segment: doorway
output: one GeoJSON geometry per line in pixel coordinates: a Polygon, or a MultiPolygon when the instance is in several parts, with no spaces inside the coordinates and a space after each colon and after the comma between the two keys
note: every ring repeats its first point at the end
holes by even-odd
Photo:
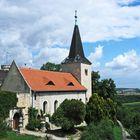
{"type": "Polygon", "coordinates": [[[19,113],[15,113],[14,117],[13,118],[13,129],[18,129],[19,125],[19,121],[20,117],[19,113]]]}

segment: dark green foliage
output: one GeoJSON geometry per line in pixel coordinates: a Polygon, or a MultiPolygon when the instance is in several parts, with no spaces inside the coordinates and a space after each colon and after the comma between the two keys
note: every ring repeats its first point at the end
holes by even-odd
{"type": "Polygon", "coordinates": [[[63,127],[61,128],[65,130],[69,130],[75,127],[73,126],[76,125],[77,125],[81,123],[82,122],[83,122],[85,115],[85,105],[79,100],[71,99],[73,100],[66,100],[68,99],[64,100],[53,115],[52,118],[52,124],[53,122],[56,126],[60,126],[63,127]]]}
{"type": "Polygon", "coordinates": [[[140,95],[117,95],[117,101],[122,102],[120,103],[125,103],[136,102],[140,102],[140,95]]]}
{"type": "Polygon", "coordinates": [[[0,118],[4,118],[8,117],[10,109],[13,109],[11,108],[16,107],[17,101],[16,93],[8,92],[4,91],[0,91],[0,118]]]}
{"type": "Polygon", "coordinates": [[[120,106],[117,111],[117,118],[121,121],[124,126],[124,127],[128,129],[131,136],[136,139],[139,140],[140,138],[140,107],[138,106],[120,106]]]}
{"type": "Polygon", "coordinates": [[[55,71],[61,71],[61,66],[62,65],[58,64],[48,62],[45,64],[43,64],[43,67],[42,65],[40,69],[42,70],[55,71]]]}
{"type": "Polygon", "coordinates": [[[98,124],[92,123],[87,127],[87,128],[82,134],[80,140],[114,140],[114,136],[113,131],[114,125],[112,121],[110,120],[106,119],[104,120],[103,120],[97,123],[98,124]]]}
{"type": "Polygon", "coordinates": [[[113,80],[111,79],[105,79],[100,81],[100,77],[99,72],[96,72],[92,71],[92,90],[93,94],[96,93],[105,99],[110,98],[113,100],[115,100],[115,97],[117,93],[116,90],[116,86],[113,80]]]}
{"type": "Polygon", "coordinates": [[[39,119],[37,118],[38,114],[38,110],[37,110],[34,108],[30,107],[29,109],[28,107],[28,115],[29,119],[28,117],[28,123],[26,127],[28,130],[35,130],[36,128],[40,129],[41,128],[41,124],[39,119]]]}
{"type": "Polygon", "coordinates": [[[92,93],[98,93],[99,87],[99,80],[100,78],[99,71],[95,72],[96,71],[92,71],[92,93]]]}
{"type": "Polygon", "coordinates": [[[6,135],[8,133],[6,133],[8,128],[6,123],[5,120],[9,115],[10,108],[11,109],[14,107],[16,107],[17,101],[16,93],[8,92],[4,91],[0,91],[0,137],[2,137],[6,135]]]}
{"type": "Polygon", "coordinates": [[[111,79],[104,79],[103,81],[102,79],[99,85],[99,90],[98,94],[104,98],[104,99],[111,98],[113,100],[115,100],[115,97],[117,93],[116,90],[116,86],[113,80],[111,79]]]}
{"type": "Polygon", "coordinates": [[[0,119],[0,138],[6,136],[7,126],[5,121],[1,118],[0,119]]]}
{"type": "Polygon", "coordinates": [[[93,94],[86,106],[86,115],[85,120],[87,124],[90,124],[92,122],[98,122],[103,119],[105,118],[109,118],[113,120],[114,122],[116,119],[116,104],[113,100],[109,99],[104,99],[104,98],[97,95],[98,94],[93,94]]]}

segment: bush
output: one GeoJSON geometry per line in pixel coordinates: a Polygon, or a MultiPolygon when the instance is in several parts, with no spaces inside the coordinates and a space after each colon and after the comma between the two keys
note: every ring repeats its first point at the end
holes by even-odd
{"type": "Polygon", "coordinates": [[[9,114],[10,109],[13,109],[11,108],[16,107],[17,101],[16,93],[3,91],[0,91],[0,117],[3,118],[7,118],[9,114]]]}
{"type": "Polygon", "coordinates": [[[80,140],[114,140],[114,136],[113,132],[114,134],[113,129],[114,125],[112,121],[107,119],[106,120],[102,120],[96,124],[95,123],[91,123],[83,133],[81,136],[80,140]]]}
{"type": "Polygon", "coordinates": [[[16,107],[17,101],[16,93],[3,91],[0,91],[0,137],[2,137],[6,135],[8,133],[6,133],[8,129],[7,124],[5,121],[5,120],[9,115],[9,111],[14,107],[16,107]]]}
{"type": "Polygon", "coordinates": [[[28,107],[28,123],[26,127],[28,130],[34,130],[39,129],[40,131],[41,127],[41,123],[39,119],[38,118],[38,110],[37,110],[34,108],[30,107],[29,109],[28,107]]]}
{"type": "Polygon", "coordinates": [[[78,100],[73,99],[71,100],[67,100],[67,99],[63,101],[61,105],[60,105],[56,111],[52,116],[51,122],[57,126],[61,126],[61,128],[65,130],[69,130],[74,128],[74,125],[77,125],[83,122],[84,121],[85,113],[85,107],[84,103],[78,100]]]}
{"type": "Polygon", "coordinates": [[[6,122],[2,121],[4,120],[0,118],[0,138],[6,136],[7,132],[6,134],[7,128],[6,122]]]}
{"type": "Polygon", "coordinates": [[[140,138],[140,115],[139,108],[137,107],[125,106],[120,106],[118,109],[117,114],[117,118],[121,121],[124,126],[124,127],[128,129],[131,136],[134,138],[139,140],[140,138]],[[136,110],[137,108],[139,109],[137,110],[136,110]]]}

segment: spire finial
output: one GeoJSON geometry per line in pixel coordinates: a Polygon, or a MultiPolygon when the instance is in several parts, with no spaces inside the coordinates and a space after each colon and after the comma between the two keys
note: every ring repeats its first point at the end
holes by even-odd
{"type": "Polygon", "coordinates": [[[75,10],[75,17],[74,15],[75,19],[75,25],[77,25],[77,10],[75,10]]]}

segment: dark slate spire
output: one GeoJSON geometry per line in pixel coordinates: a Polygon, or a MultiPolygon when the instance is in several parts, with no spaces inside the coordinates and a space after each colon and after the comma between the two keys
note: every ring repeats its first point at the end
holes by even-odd
{"type": "Polygon", "coordinates": [[[69,56],[61,63],[67,63],[78,62],[88,64],[90,65],[92,63],[85,57],[82,44],[79,30],[78,25],[76,25],[77,21],[77,15],[75,15],[75,25],[72,39],[70,49],[69,56]]]}

